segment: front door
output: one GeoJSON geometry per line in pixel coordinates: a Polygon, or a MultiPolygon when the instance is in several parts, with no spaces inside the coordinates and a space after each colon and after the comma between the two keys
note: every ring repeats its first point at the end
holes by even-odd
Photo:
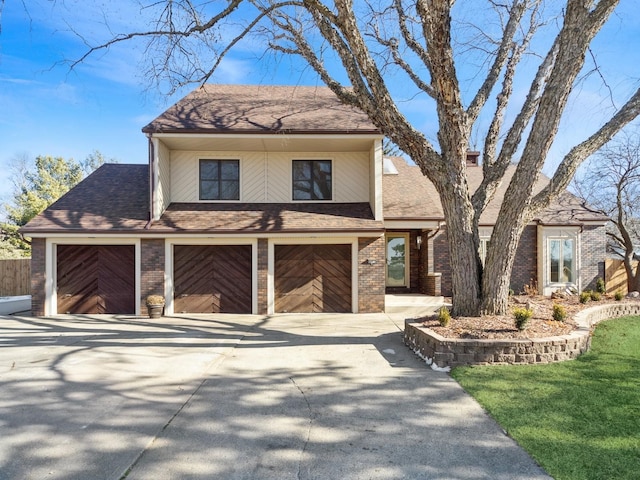
{"type": "Polygon", "coordinates": [[[408,249],[408,234],[387,234],[386,239],[386,287],[405,287],[409,284],[407,283],[408,249]]]}

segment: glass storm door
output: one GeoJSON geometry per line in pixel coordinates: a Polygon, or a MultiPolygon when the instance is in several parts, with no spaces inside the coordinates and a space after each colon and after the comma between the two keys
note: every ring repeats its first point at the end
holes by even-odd
{"type": "Polygon", "coordinates": [[[400,235],[389,235],[386,239],[386,285],[390,287],[400,287],[407,286],[407,255],[408,235],[402,234],[400,235]]]}

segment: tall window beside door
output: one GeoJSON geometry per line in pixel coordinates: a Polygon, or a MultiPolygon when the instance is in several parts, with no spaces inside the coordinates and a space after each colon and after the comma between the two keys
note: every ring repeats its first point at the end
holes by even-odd
{"type": "Polygon", "coordinates": [[[408,257],[409,253],[408,251],[409,237],[407,233],[392,233],[386,235],[386,286],[391,287],[402,287],[409,286],[408,269],[409,261],[408,257]]]}
{"type": "Polygon", "coordinates": [[[239,200],[239,160],[235,160],[201,159],[199,166],[199,200],[239,200]]]}

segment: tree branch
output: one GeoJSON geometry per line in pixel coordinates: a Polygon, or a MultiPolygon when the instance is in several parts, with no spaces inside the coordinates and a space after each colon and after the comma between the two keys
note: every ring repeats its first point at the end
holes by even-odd
{"type": "Polygon", "coordinates": [[[531,206],[533,212],[537,212],[548,205],[559,192],[567,187],[579,165],[589,156],[600,148],[626,125],[640,114],[640,87],[618,112],[603,126],[586,140],[571,149],[558,167],[549,184],[532,199],[531,206]]]}
{"type": "Polygon", "coordinates": [[[521,0],[514,3],[511,7],[508,20],[504,30],[501,42],[492,65],[482,85],[475,96],[467,110],[469,121],[473,123],[477,118],[499,78],[500,73],[509,57],[509,52],[514,50],[513,41],[516,32],[522,18],[526,10],[527,0],[521,0]]]}
{"type": "MultiPolygon", "coordinates": [[[[92,47],[79,58],[71,63],[70,68],[72,69],[84,61],[95,52],[107,49],[113,45],[137,38],[144,37],[188,37],[197,33],[202,33],[212,28],[231,15],[240,5],[245,0],[230,0],[228,6],[218,14],[210,18],[206,23],[201,25],[196,22],[197,24],[183,31],[172,28],[167,30],[161,29],[142,32],[134,32],[127,34],[121,34],[104,43],[92,47]]],[[[173,25],[170,19],[168,24],[173,25]]],[[[168,16],[171,17],[170,11],[168,16]]]]}

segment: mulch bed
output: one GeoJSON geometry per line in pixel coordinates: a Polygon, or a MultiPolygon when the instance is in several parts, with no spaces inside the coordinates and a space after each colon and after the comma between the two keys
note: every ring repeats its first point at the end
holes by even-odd
{"type": "Polygon", "coordinates": [[[557,336],[568,334],[577,328],[573,318],[575,314],[584,309],[605,303],[615,303],[613,297],[603,296],[601,301],[580,304],[578,295],[568,296],[559,300],[541,296],[522,296],[511,296],[509,310],[518,307],[526,307],[533,310],[533,315],[524,331],[520,331],[516,328],[513,315],[473,317],[452,317],[448,327],[443,327],[438,323],[437,316],[419,318],[423,326],[446,338],[493,339],[534,338],[557,336]],[[567,314],[567,318],[564,322],[554,321],[552,315],[554,303],[559,303],[565,307],[567,314]]]}

